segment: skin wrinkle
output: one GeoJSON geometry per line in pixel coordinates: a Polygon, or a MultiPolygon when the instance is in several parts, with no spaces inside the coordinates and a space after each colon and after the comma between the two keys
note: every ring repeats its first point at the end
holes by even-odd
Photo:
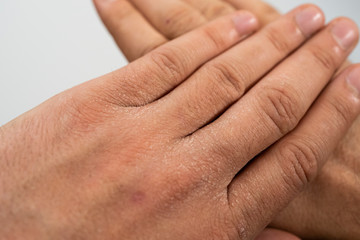
{"type": "MultiPolygon", "coordinates": [[[[278,212],[289,204],[301,189],[296,186],[291,189],[284,181],[282,174],[286,172],[290,180],[294,181],[297,176],[287,171],[294,159],[279,159],[276,153],[281,146],[279,142],[288,143],[292,136],[308,136],[311,140],[320,144],[320,152],[329,153],[360,110],[358,102],[349,102],[345,96],[339,104],[353,106],[353,112],[345,119],[333,108],[328,112],[315,111],[322,108],[335,96],[352,94],[342,85],[351,68],[327,87],[315,103],[306,102],[310,110],[293,132],[280,139],[273,136],[274,129],[269,129],[258,123],[254,123],[251,109],[245,120],[236,110],[222,114],[230,117],[237,115],[236,121],[218,118],[219,122],[225,121],[224,129],[215,128],[223,125],[213,122],[207,126],[216,138],[209,136],[206,128],[202,129],[203,135],[191,142],[191,152],[182,137],[184,128],[176,128],[179,132],[169,130],[179,125],[178,121],[195,121],[193,109],[184,112],[181,120],[171,111],[173,104],[182,104],[181,99],[163,97],[161,101],[122,112],[120,107],[117,113],[111,117],[102,111],[106,101],[90,108],[80,104],[76,115],[64,126],[47,121],[43,123],[45,139],[61,129],[74,128],[73,133],[62,138],[70,147],[67,153],[70,159],[60,157],[61,149],[55,148],[53,155],[61,160],[47,159],[53,170],[40,175],[31,185],[31,189],[18,189],[25,199],[17,204],[9,203],[11,209],[29,209],[28,216],[40,217],[43,221],[50,220],[52,224],[46,225],[46,233],[30,233],[26,236],[38,239],[52,238],[115,239],[121,237],[127,239],[209,239],[209,232],[224,237],[241,235],[253,240],[278,212]],[[317,125],[321,119],[338,119],[339,126],[331,131],[326,131],[317,125]],[[222,149],[231,142],[231,147],[219,154],[221,158],[208,159],[204,152],[222,149]],[[246,145],[245,139],[250,139],[247,151],[257,153],[257,157],[238,175],[239,171],[250,159],[249,154],[241,144],[246,145]],[[130,200],[135,192],[146,193],[146,200],[139,205],[130,200]],[[231,179],[231,196],[238,196],[229,208],[227,179],[231,179]],[[271,146],[270,150],[262,154],[257,150],[271,146]],[[98,145],[96,154],[86,148],[98,145]],[[62,170],[58,168],[57,162],[64,162],[62,170]],[[233,129],[231,133],[224,134],[226,129],[233,129]],[[258,125],[247,130],[244,126],[258,125]],[[97,106],[100,115],[94,115],[97,106]],[[216,218],[220,213],[224,215],[222,219],[216,218]],[[82,123],[80,116],[87,116],[82,123]],[[95,171],[89,176],[89,169],[95,171]],[[170,104],[159,110],[166,103],[170,104]]],[[[74,96],[82,89],[86,100],[92,99],[96,85],[111,89],[115,83],[108,84],[109,75],[97,79],[94,83],[89,82],[68,91],[74,96]]],[[[4,220],[0,224],[15,229],[23,228],[44,229],[26,221],[22,212],[18,212],[15,217],[17,221],[10,223],[4,220]]],[[[216,44],[208,53],[201,61],[196,58],[188,65],[196,65],[196,70],[228,47],[216,44]]],[[[150,78],[150,69],[139,78],[136,86],[146,88],[146,83],[168,80],[168,71],[159,72],[159,78],[150,78]]],[[[180,49],[202,49],[197,41],[183,41],[179,39],[174,46],[184,46],[180,49]]],[[[133,82],[123,82],[125,91],[129,91],[126,101],[131,104],[140,99],[134,99],[131,91],[133,82]]],[[[48,102],[36,109],[37,113],[48,112],[46,108],[58,109],[48,102]]],[[[210,101],[205,105],[194,99],[195,109],[214,107],[210,101]]],[[[134,68],[143,61],[151,67],[151,58],[144,58],[131,64],[134,68]]],[[[180,62],[186,58],[176,50],[173,57],[180,62]]],[[[200,37],[199,30],[182,38],[200,37]]],[[[190,70],[178,79],[189,81],[190,70]]],[[[23,232],[14,231],[14,238],[24,238],[23,232]]],[[[286,65],[282,72],[299,69],[286,65]]],[[[161,92],[148,92],[154,100],[161,92]]],[[[206,110],[199,117],[212,118],[206,110]]],[[[224,30],[219,20],[212,25],[224,30]]],[[[261,88],[248,98],[264,93],[261,88]]],[[[37,146],[45,145],[49,142],[32,142],[37,146]]],[[[295,75],[293,85],[302,80],[295,75]]],[[[98,98],[106,98],[100,90],[98,98]]],[[[318,163],[326,160],[319,155],[318,163]]],[[[26,136],[27,132],[20,131],[19,135],[26,136]]],[[[298,67],[295,57],[291,62],[298,67]]],[[[193,92],[204,95],[211,92],[193,92]]],[[[63,104],[60,108],[65,110],[68,105],[63,104]]],[[[322,84],[326,84],[324,72],[322,84]]],[[[228,24],[232,18],[225,17],[228,24]]],[[[38,156],[27,156],[36,160],[38,156]]],[[[113,74],[123,74],[127,75],[120,71],[113,74]]],[[[54,97],[54,103],[60,98],[54,97]]],[[[18,152],[12,152],[14,158],[18,152]]],[[[58,116],[53,116],[56,123],[58,116]]],[[[304,159],[305,164],[311,159],[304,159]]]]}

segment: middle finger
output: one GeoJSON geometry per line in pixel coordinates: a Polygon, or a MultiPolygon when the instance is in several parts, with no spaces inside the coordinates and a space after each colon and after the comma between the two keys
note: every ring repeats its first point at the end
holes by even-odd
{"type": "Polygon", "coordinates": [[[317,7],[305,5],[296,9],[263,29],[259,33],[236,46],[206,64],[200,69],[188,80],[163,99],[164,103],[159,104],[165,113],[167,121],[169,117],[174,118],[172,126],[182,136],[190,134],[208,123],[241,97],[245,92],[252,85],[272,68],[280,61],[300,45],[309,36],[323,26],[324,20],[322,13],[317,7]]]}

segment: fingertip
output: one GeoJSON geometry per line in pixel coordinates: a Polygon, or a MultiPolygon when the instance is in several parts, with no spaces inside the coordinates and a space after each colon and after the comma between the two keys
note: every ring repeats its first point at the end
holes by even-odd
{"type": "Polygon", "coordinates": [[[247,35],[255,31],[259,28],[260,25],[258,20],[256,16],[252,13],[248,11],[238,11],[233,15],[232,19],[235,25],[235,27],[237,31],[240,35],[247,35]]]}
{"type": "Polygon", "coordinates": [[[300,12],[304,11],[308,9],[311,9],[318,14],[319,14],[319,16],[322,20],[324,25],[326,19],[325,15],[322,9],[318,6],[314,4],[308,3],[310,4],[303,4],[295,8],[288,13],[289,14],[296,15],[300,12]]]}
{"type": "Polygon", "coordinates": [[[342,49],[347,50],[353,47],[355,47],[359,40],[359,32],[357,24],[352,20],[346,17],[341,17],[334,20],[329,24],[330,26],[331,32],[333,36],[336,41],[340,46],[342,49]]]}
{"type": "Polygon", "coordinates": [[[311,4],[307,4],[300,7],[296,12],[295,16],[295,20],[299,28],[306,37],[309,37],[323,27],[325,23],[325,17],[321,9],[315,5],[311,4]]]}
{"type": "Polygon", "coordinates": [[[295,8],[291,11],[289,12],[297,12],[302,11],[306,9],[310,9],[310,8],[315,10],[315,11],[319,12],[324,19],[325,22],[325,14],[323,10],[317,5],[312,3],[305,3],[307,4],[302,4],[295,8]]]}
{"type": "Polygon", "coordinates": [[[320,13],[324,19],[325,22],[325,15],[323,11],[318,5],[310,3],[306,3],[308,4],[303,4],[298,7],[299,10],[302,10],[310,8],[316,9],[316,11],[320,13]]]}

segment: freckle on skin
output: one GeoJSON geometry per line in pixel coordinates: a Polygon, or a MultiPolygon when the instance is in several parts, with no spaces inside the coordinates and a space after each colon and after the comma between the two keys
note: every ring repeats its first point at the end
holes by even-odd
{"type": "Polygon", "coordinates": [[[142,202],[144,201],[146,197],[144,192],[139,191],[135,192],[132,196],[132,199],[131,197],[132,202],[137,204],[142,202]]]}

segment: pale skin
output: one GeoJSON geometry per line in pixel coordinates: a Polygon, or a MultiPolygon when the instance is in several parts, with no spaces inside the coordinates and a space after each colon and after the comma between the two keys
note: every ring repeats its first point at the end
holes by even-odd
{"type": "MultiPolygon", "coordinates": [[[[358,239],[360,235],[360,160],[360,118],[358,118],[346,135],[333,151],[324,167],[320,172],[318,176],[304,192],[297,198],[272,222],[271,226],[290,231],[306,239],[358,239]]],[[[102,19],[118,45],[128,60],[132,61],[145,54],[149,51],[183,34],[225,14],[229,14],[237,9],[249,10],[256,14],[261,25],[264,26],[279,18],[280,14],[273,8],[264,2],[256,0],[196,0],[173,0],[169,1],[162,0],[148,2],[143,0],[114,1],[94,0],[95,4],[102,19]],[[134,32],[130,29],[140,29],[134,32]]],[[[339,69],[343,69],[351,63],[344,63],[339,69]]]]}
{"type": "Polygon", "coordinates": [[[2,127],[0,133],[0,166],[2,170],[0,177],[0,235],[2,239],[225,239],[253,239],[315,178],[318,172],[360,112],[360,65],[354,65],[348,68],[329,84],[331,77],[355,46],[358,39],[358,29],[352,21],[344,18],[336,19],[323,29],[324,16],[316,6],[306,5],[295,9],[253,36],[248,38],[260,25],[250,12],[240,11],[218,19],[165,44],[121,69],[63,92],[2,127]],[[283,48],[263,45],[267,53],[261,66],[254,65],[253,54],[244,55],[247,49],[250,53],[258,50],[259,44],[272,34],[280,32],[284,30],[283,48]],[[228,75],[223,62],[246,61],[255,71],[238,72],[244,75],[241,81],[228,75]],[[327,66],[317,55],[322,54],[333,61],[327,66]],[[347,29],[346,35],[338,29],[347,29]],[[292,56],[287,54],[298,48],[292,56]]]}

